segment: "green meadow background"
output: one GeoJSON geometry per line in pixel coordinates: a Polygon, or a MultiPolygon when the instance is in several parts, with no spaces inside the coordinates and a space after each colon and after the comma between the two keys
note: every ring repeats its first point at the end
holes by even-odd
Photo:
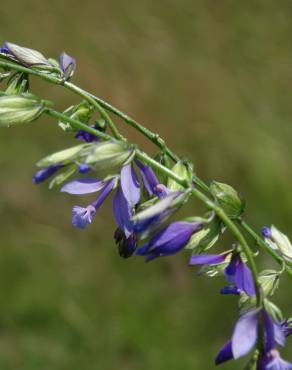
{"type": "MultiPolygon", "coordinates": [[[[47,56],[57,57],[63,49],[77,59],[78,67],[74,82],[104,98],[159,133],[176,152],[191,159],[195,165],[196,172],[207,181],[214,179],[229,183],[239,190],[247,200],[246,218],[259,230],[264,225],[274,223],[291,237],[292,191],[291,155],[292,117],[292,1],[266,1],[116,0],[83,1],[53,0],[48,1],[16,0],[1,4],[0,40],[7,40],[42,51],[47,56]]],[[[47,154],[75,143],[71,136],[60,131],[53,120],[45,117],[30,125],[1,130],[0,135],[0,354],[0,368],[4,370],[214,370],[214,358],[219,348],[229,337],[237,317],[237,301],[232,297],[222,297],[218,292],[224,280],[197,277],[195,269],[189,269],[187,253],[146,264],[139,258],[124,260],[118,256],[112,237],[114,225],[110,200],[105,204],[92,225],[84,232],[71,227],[71,208],[73,204],[87,204],[87,199],[78,199],[32,184],[31,178],[35,170],[34,163],[47,154]]],[[[34,91],[44,98],[53,99],[57,109],[62,110],[79,100],[63,89],[35,79],[31,82],[34,91]]],[[[284,278],[274,299],[288,315],[292,315],[291,280],[284,278]]],[[[132,131],[124,131],[151,153],[155,149],[132,131]]],[[[203,208],[195,200],[184,213],[189,215],[200,214],[203,208]]],[[[244,361],[222,365],[222,370],[240,369],[244,361]]],[[[261,257],[261,267],[274,266],[268,257],[261,257]]],[[[230,239],[222,242],[222,248],[230,248],[230,239]]],[[[291,359],[291,341],[286,350],[291,359]]],[[[126,125],[117,121],[123,131],[126,125]]]]}

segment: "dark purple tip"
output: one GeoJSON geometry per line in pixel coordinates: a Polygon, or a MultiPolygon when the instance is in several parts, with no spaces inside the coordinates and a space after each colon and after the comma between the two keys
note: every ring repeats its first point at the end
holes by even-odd
{"type": "Polygon", "coordinates": [[[91,166],[90,166],[87,164],[80,164],[79,167],[79,173],[84,174],[85,174],[91,171],[91,166]]]}
{"type": "MultiPolygon", "coordinates": [[[[98,141],[100,139],[95,135],[94,135],[84,130],[80,130],[76,133],[75,138],[86,142],[89,143],[98,141]]],[[[93,127],[95,126],[91,126],[89,127],[93,127]]]]}
{"type": "Polygon", "coordinates": [[[240,293],[240,289],[239,289],[235,286],[227,286],[223,288],[220,291],[221,294],[226,295],[239,295],[240,293]]]}
{"type": "Polygon", "coordinates": [[[263,236],[266,238],[270,239],[271,237],[271,229],[269,227],[265,226],[264,226],[261,231],[263,236]]]}
{"type": "Polygon", "coordinates": [[[36,184],[42,183],[54,174],[61,168],[65,165],[60,164],[56,164],[42,169],[36,172],[34,176],[33,177],[33,182],[36,184]]]}

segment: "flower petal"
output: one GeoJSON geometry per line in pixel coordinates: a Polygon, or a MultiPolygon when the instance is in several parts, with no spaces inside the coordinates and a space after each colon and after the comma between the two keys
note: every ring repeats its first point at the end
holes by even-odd
{"type": "Polygon", "coordinates": [[[93,193],[99,191],[105,186],[105,182],[102,180],[95,179],[91,178],[86,178],[88,179],[81,179],[72,181],[66,184],[62,187],[60,191],[63,192],[70,193],[68,194],[80,195],[93,193]]]}
{"type": "Polygon", "coordinates": [[[121,187],[119,187],[115,195],[113,203],[113,208],[115,217],[118,224],[121,229],[125,232],[126,238],[130,236],[133,231],[133,225],[131,220],[132,216],[132,211],[126,199],[123,194],[121,187]]]}
{"type": "Polygon", "coordinates": [[[140,169],[141,171],[141,175],[144,186],[150,196],[153,196],[151,195],[156,194],[156,188],[158,184],[159,186],[159,181],[157,177],[151,167],[142,163],[141,161],[137,160],[135,162],[140,169]]]}
{"type": "Polygon", "coordinates": [[[258,318],[259,310],[253,310],[241,316],[236,325],[233,333],[232,340],[232,352],[235,360],[245,355],[250,352],[255,345],[258,337],[258,318]]]}
{"type": "Polygon", "coordinates": [[[87,225],[91,224],[96,211],[94,207],[90,205],[91,206],[89,206],[85,208],[78,206],[74,206],[72,212],[72,224],[77,227],[81,229],[84,229],[87,225]]]}
{"type": "Polygon", "coordinates": [[[226,258],[229,253],[228,251],[227,253],[219,254],[207,254],[195,255],[191,256],[190,261],[190,265],[215,265],[224,263],[226,258]]]}
{"type": "Polygon", "coordinates": [[[247,265],[243,262],[241,258],[240,258],[238,262],[235,274],[235,283],[240,290],[244,291],[247,295],[252,296],[256,295],[255,294],[255,286],[253,277],[251,271],[247,265]]]}
{"type": "Polygon", "coordinates": [[[233,359],[232,347],[232,343],[230,339],[222,348],[219,352],[215,360],[215,364],[218,365],[229,360],[233,359]]]}
{"type": "Polygon", "coordinates": [[[133,163],[130,163],[122,167],[120,176],[121,186],[123,193],[124,196],[129,204],[130,207],[133,207],[139,202],[141,193],[140,190],[140,185],[138,177],[136,173],[132,164],[133,163]]]}
{"type": "Polygon", "coordinates": [[[102,190],[99,196],[93,204],[92,202],[92,206],[94,206],[96,210],[100,208],[100,207],[108,196],[112,190],[115,186],[116,182],[116,178],[114,178],[106,182],[106,184],[102,190]]]}

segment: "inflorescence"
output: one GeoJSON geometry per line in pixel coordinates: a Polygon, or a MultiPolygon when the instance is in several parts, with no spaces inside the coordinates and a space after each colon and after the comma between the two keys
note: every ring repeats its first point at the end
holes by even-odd
{"type": "Polygon", "coordinates": [[[0,50],[1,81],[7,81],[7,87],[0,92],[0,127],[32,122],[45,113],[58,120],[59,127],[77,140],[77,145],[54,153],[37,162],[39,169],[32,178],[36,185],[50,179],[49,188],[60,187],[61,192],[80,197],[97,193],[95,200],[83,206],[77,204],[72,207],[72,225],[83,230],[92,223],[99,209],[111,194],[113,194],[113,212],[117,227],[114,233],[114,238],[120,257],[142,256],[148,261],[176,254],[185,249],[191,251],[190,266],[200,265],[200,275],[212,276],[221,275],[227,279],[221,290],[222,295],[235,295],[239,297],[239,317],[231,337],[219,352],[215,361],[217,365],[253,353],[245,369],[274,370],[292,369],[292,365],[281,358],[278,349],[286,344],[286,337],[292,334],[292,319],[285,319],[277,306],[270,300],[278,286],[281,274],[285,272],[292,276],[292,246],[288,238],[274,226],[262,228],[262,237],[243,221],[244,201],[231,186],[214,181],[209,186],[197,177],[190,162],[178,159],[158,136],[109,104],[71,83],[70,79],[76,70],[76,60],[63,52],[58,60],[46,57],[37,51],[6,42],[0,50]],[[50,83],[63,86],[81,97],[81,102],[68,108],[62,113],[53,109],[51,102],[40,99],[30,92],[29,75],[35,75],[50,83]],[[135,145],[129,144],[119,131],[111,117],[111,112],[119,116],[158,146],[160,152],[152,157],[142,151],[135,145]],[[205,203],[207,209],[205,214],[170,222],[171,217],[193,197],[205,203]],[[259,253],[246,242],[245,234],[254,239],[256,248],[265,251],[281,265],[279,270],[265,270],[259,273],[255,261],[259,253]],[[215,248],[223,233],[228,231],[234,236],[234,244],[227,250],[211,254],[208,249],[215,248]]]}

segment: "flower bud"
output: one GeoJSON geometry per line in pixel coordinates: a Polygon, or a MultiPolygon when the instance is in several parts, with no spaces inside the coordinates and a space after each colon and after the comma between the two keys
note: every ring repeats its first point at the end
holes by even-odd
{"type": "Polygon", "coordinates": [[[272,225],[271,228],[266,228],[268,227],[263,228],[262,232],[266,239],[266,240],[273,249],[277,249],[280,251],[284,258],[286,258],[291,261],[292,259],[292,246],[290,241],[288,237],[277,229],[276,227],[272,225]]]}
{"type": "MultiPolygon", "coordinates": [[[[69,116],[70,118],[78,120],[84,123],[87,123],[91,117],[93,112],[93,108],[92,107],[88,102],[84,101],[79,104],[75,106],[71,106],[64,111],[63,113],[69,116]]],[[[60,127],[65,131],[72,131],[72,128],[70,124],[71,123],[59,121],[59,127],[60,127]]]]}
{"type": "Polygon", "coordinates": [[[62,71],[64,80],[68,80],[74,74],[76,67],[76,60],[64,52],[60,55],[60,67],[62,71]]]}
{"type": "Polygon", "coordinates": [[[61,163],[65,164],[87,153],[88,145],[89,144],[80,144],[82,145],[75,146],[52,154],[40,160],[37,164],[37,166],[42,167],[47,167],[56,164],[61,163]]]}
{"type": "Polygon", "coordinates": [[[0,126],[4,127],[8,127],[11,125],[31,122],[39,117],[43,111],[44,107],[44,103],[33,98],[28,96],[22,95],[17,96],[13,95],[8,96],[0,96],[0,126]]]}
{"type": "Polygon", "coordinates": [[[230,218],[236,218],[240,216],[244,209],[244,202],[239,196],[236,190],[230,186],[226,184],[214,181],[213,181],[210,187],[211,194],[212,194],[218,203],[223,209],[230,218]]]}
{"type": "Polygon", "coordinates": [[[92,165],[97,168],[100,169],[117,166],[122,164],[126,162],[132,156],[134,152],[132,151],[124,145],[117,142],[111,141],[106,141],[108,142],[103,142],[92,145],[92,149],[91,151],[85,160],[84,163],[92,165]]]}
{"type": "Polygon", "coordinates": [[[39,52],[35,50],[23,47],[17,45],[12,43],[6,42],[4,45],[5,50],[8,55],[12,55],[17,61],[26,66],[41,65],[51,66],[48,60],[39,52]]]}
{"type": "MultiPolygon", "coordinates": [[[[192,178],[192,169],[191,165],[183,161],[180,161],[175,164],[171,170],[177,175],[183,179],[189,182],[191,182],[192,178]]],[[[179,184],[174,180],[170,178],[168,178],[167,186],[170,190],[175,191],[183,190],[184,188],[183,186],[179,184]]]]}

